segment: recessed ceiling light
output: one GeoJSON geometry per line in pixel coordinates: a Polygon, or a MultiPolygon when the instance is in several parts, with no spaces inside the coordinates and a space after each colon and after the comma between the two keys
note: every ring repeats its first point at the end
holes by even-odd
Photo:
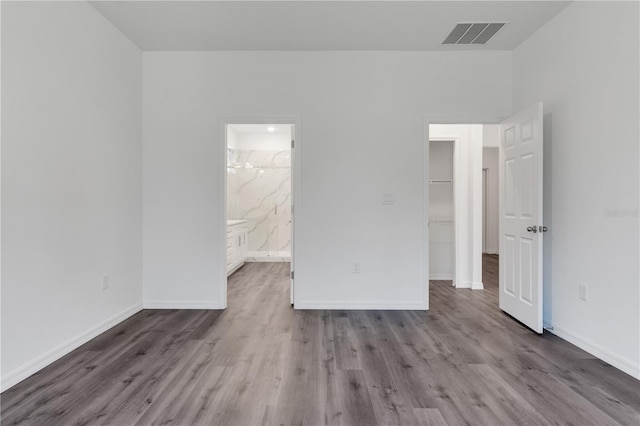
{"type": "Polygon", "coordinates": [[[271,126],[270,126],[266,129],[270,132],[274,132],[276,130],[275,127],[271,126]]]}

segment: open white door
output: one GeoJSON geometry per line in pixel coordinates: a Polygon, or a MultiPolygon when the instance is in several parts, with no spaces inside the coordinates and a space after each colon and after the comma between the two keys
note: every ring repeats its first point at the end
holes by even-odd
{"type": "Polygon", "coordinates": [[[543,333],[542,261],[543,255],[542,233],[547,229],[542,226],[543,202],[543,104],[539,103],[509,118],[501,123],[499,182],[500,186],[500,237],[499,276],[499,305],[501,309],[538,333],[543,333]]]}

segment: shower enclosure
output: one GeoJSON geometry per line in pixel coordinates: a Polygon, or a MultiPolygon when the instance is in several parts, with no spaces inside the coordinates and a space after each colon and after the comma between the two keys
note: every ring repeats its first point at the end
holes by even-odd
{"type": "Polygon", "coordinates": [[[227,154],[228,192],[228,218],[246,220],[248,231],[248,261],[289,261],[291,250],[291,161],[290,140],[288,136],[282,138],[286,143],[286,149],[280,144],[265,144],[264,149],[256,149],[261,145],[245,144],[253,149],[246,149],[242,143],[243,137],[237,135],[237,144],[229,143],[227,154]]]}

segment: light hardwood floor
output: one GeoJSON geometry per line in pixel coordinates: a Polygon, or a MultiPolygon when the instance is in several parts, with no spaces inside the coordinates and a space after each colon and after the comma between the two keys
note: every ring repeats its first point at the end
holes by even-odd
{"type": "Polygon", "coordinates": [[[288,301],[288,264],[248,264],[230,278],[227,311],[175,310],[145,310],[102,335],[2,394],[2,425],[134,425],[256,425],[260,424],[421,425],[638,425],[640,421],[640,382],[549,333],[537,336],[497,309],[497,258],[485,256],[484,291],[455,290],[446,282],[431,282],[431,311],[292,311],[288,301]]]}

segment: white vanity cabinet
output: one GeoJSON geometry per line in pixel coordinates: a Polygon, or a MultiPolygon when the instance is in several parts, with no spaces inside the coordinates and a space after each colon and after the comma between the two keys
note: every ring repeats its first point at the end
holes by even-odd
{"type": "Polygon", "coordinates": [[[243,265],[247,257],[248,240],[247,237],[247,222],[243,220],[229,220],[227,223],[227,235],[226,264],[227,276],[230,275],[243,265]]]}

